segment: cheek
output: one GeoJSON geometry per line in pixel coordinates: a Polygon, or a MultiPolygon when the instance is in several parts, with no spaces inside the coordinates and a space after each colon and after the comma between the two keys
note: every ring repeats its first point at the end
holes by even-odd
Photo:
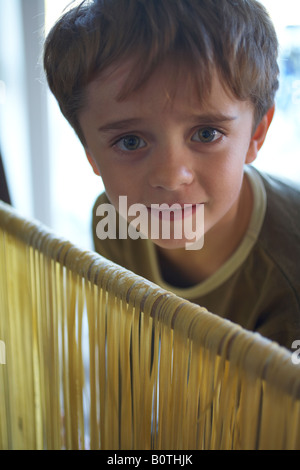
{"type": "Polygon", "coordinates": [[[223,152],[218,155],[215,155],[207,161],[203,168],[202,175],[204,182],[215,191],[219,191],[222,192],[226,188],[230,190],[231,186],[233,188],[241,183],[244,166],[243,154],[235,149],[230,152],[230,148],[227,152],[223,152]]]}
{"type": "Polygon", "coordinates": [[[124,167],[118,168],[118,166],[107,165],[102,168],[101,173],[106,193],[111,203],[117,208],[119,203],[119,196],[126,196],[127,198],[128,204],[132,204],[138,201],[138,187],[136,179],[132,176],[132,172],[124,167]]]}
{"type": "Polygon", "coordinates": [[[223,153],[211,159],[199,176],[199,178],[209,199],[210,203],[207,208],[214,211],[216,215],[219,214],[220,216],[226,212],[234,203],[238,199],[241,189],[243,180],[244,168],[244,162],[242,154],[235,150],[231,152],[223,153]]]}

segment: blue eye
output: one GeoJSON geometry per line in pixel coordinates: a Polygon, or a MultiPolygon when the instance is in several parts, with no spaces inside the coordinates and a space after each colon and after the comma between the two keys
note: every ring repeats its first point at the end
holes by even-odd
{"type": "Polygon", "coordinates": [[[216,130],[216,129],[211,128],[207,127],[209,128],[202,128],[198,130],[197,131],[192,137],[192,140],[204,143],[210,143],[218,140],[222,137],[222,133],[216,130]]]}
{"type": "Polygon", "coordinates": [[[144,147],[147,143],[142,139],[137,136],[133,135],[129,135],[121,138],[115,145],[119,147],[121,150],[126,151],[134,151],[144,147]]]}

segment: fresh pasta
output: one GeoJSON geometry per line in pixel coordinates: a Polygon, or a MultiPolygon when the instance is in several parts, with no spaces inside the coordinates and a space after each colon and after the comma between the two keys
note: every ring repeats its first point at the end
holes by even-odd
{"type": "Polygon", "coordinates": [[[217,449],[300,449],[300,367],[292,363],[290,353],[271,342],[176,296],[91,252],[84,252],[67,241],[60,239],[37,222],[24,220],[10,206],[0,203],[0,339],[6,347],[6,364],[0,364],[0,449],[154,449],[158,450],[217,449]]]}

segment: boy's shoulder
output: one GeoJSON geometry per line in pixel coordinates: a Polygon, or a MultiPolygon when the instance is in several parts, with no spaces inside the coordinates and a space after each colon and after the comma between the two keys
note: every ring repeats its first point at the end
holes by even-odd
{"type": "MultiPolygon", "coordinates": [[[[300,207],[300,182],[298,183],[294,181],[264,173],[260,173],[262,179],[269,197],[276,202],[277,205],[288,204],[291,208],[296,207],[294,208],[300,207]]],[[[287,207],[284,208],[287,209],[287,207]]]]}
{"type": "Polygon", "coordinates": [[[294,182],[286,180],[273,176],[265,174],[261,174],[267,197],[267,207],[264,221],[259,239],[259,242],[266,252],[273,260],[283,272],[288,272],[295,281],[299,283],[300,275],[300,185],[294,182]],[[296,280],[299,276],[298,282],[296,280]]]}
{"type": "Polygon", "coordinates": [[[272,231],[276,228],[285,233],[293,228],[291,235],[300,236],[300,184],[292,181],[261,173],[261,177],[267,194],[267,207],[265,224],[270,224],[271,222],[275,222],[275,228],[272,224],[272,231]]]}
{"type": "Polygon", "coordinates": [[[96,213],[97,207],[101,204],[103,204],[110,203],[110,202],[105,192],[102,192],[97,198],[95,201],[93,208],[93,214],[96,213]]]}

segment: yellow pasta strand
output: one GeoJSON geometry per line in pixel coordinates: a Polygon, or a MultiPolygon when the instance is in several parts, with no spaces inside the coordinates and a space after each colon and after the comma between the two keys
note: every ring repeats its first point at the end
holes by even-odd
{"type": "Polygon", "coordinates": [[[293,364],[290,353],[277,345],[170,293],[92,252],[84,252],[67,241],[61,239],[37,222],[25,220],[6,204],[0,202],[0,340],[5,346],[5,364],[0,364],[0,449],[147,449],[151,450],[240,449],[300,449],[300,366],[293,364]]]}

